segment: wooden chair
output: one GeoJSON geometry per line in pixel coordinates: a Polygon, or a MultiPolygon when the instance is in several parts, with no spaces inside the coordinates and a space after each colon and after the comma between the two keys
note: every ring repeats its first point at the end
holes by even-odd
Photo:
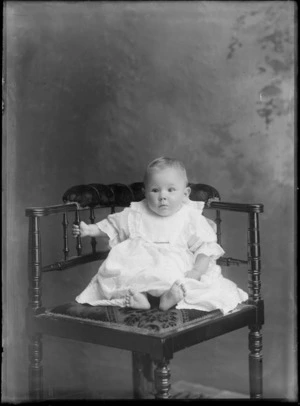
{"type": "Polygon", "coordinates": [[[91,224],[95,222],[95,211],[110,207],[111,213],[115,212],[115,208],[128,206],[131,201],[138,201],[144,198],[143,183],[135,183],[128,186],[120,184],[106,185],[93,184],[74,186],[63,195],[64,204],[52,206],[27,208],[26,215],[29,219],[29,305],[27,313],[27,323],[30,342],[29,347],[29,397],[33,400],[40,400],[44,398],[42,376],[42,338],[44,334],[108,346],[130,351],[132,355],[133,393],[135,398],[143,398],[150,387],[154,387],[155,399],[170,399],[170,374],[169,363],[174,353],[199,343],[244,327],[249,327],[249,360],[250,398],[262,399],[262,336],[261,329],[264,322],[264,308],[261,293],[260,275],[261,271],[259,221],[259,214],[263,212],[263,204],[246,204],[221,202],[219,194],[212,186],[197,184],[190,184],[192,191],[190,199],[205,201],[205,210],[215,210],[218,241],[221,245],[221,211],[227,211],[243,213],[248,214],[248,256],[245,260],[233,258],[220,258],[219,263],[224,266],[248,264],[248,287],[249,299],[227,315],[222,315],[220,311],[205,312],[194,310],[178,310],[173,308],[166,312],[159,311],[154,299],[150,310],[138,310],[115,307],[95,307],[79,304],[74,301],[49,308],[43,307],[41,290],[42,274],[54,271],[59,272],[82,264],[105,259],[108,253],[96,250],[96,239],[91,239],[91,249],[89,253],[83,253],[81,239],[77,238],[76,246],[77,254],[70,257],[68,233],[68,216],[74,215],[74,221],[78,224],[82,215],[88,211],[91,224]],[[42,241],[40,220],[53,215],[62,215],[62,235],[64,259],[44,266],[41,257],[42,241]]]}

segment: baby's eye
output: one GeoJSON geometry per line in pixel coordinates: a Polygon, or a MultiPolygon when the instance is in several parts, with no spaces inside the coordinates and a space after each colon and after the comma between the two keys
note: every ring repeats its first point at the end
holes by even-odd
{"type": "Polygon", "coordinates": [[[153,192],[157,193],[158,191],[158,189],[157,188],[153,188],[152,191],[153,192]]]}
{"type": "Polygon", "coordinates": [[[169,192],[173,192],[177,189],[173,188],[169,188],[168,190],[169,192]]]}

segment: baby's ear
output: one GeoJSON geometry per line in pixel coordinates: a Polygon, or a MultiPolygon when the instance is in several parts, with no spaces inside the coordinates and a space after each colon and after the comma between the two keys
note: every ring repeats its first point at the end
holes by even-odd
{"type": "Polygon", "coordinates": [[[188,200],[189,196],[191,192],[191,188],[190,187],[186,187],[184,193],[184,199],[185,201],[188,200]]]}

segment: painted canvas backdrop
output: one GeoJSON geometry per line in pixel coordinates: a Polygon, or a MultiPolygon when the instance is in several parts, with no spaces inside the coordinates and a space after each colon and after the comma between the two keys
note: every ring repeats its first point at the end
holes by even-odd
{"type": "MultiPolygon", "coordinates": [[[[24,215],[26,207],[60,203],[63,192],[71,185],[94,182],[103,183],[140,181],[147,162],[164,154],[177,157],[185,161],[190,181],[211,184],[219,190],[224,201],[256,202],[265,204],[265,212],[261,219],[262,265],[262,287],[266,305],[266,323],[264,327],[264,377],[265,397],[293,397],[295,392],[295,373],[294,160],[294,45],[295,12],[293,2],[75,2],[7,2],[4,11],[5,110],[3,122],[4,190],[4,229],[3,284],[4,332],[3,393],[9,399],[27,399],[27,347],[24,316],[27,298],[27,220],[24,215]]],[[[115,397],[122,397],[131,390],[130,354],[123,351],[74,342],[63,342],[47,337],[44,353],[46,392],[103,394],[114,385],[115,397]]],[[[247,331],[245,329],[176,354],[172,362],[172,381],[182,379],[210,386],[247,393],[248,389],[247,331]]],[[[47,275],[43,284],[44,304],[73,300],[97,270],[97,264],[62,273],[47,275]]],[[[227,214],[224,219],[230,226],[224,236],[224,248],[234,256],[247,249],[244,218],[227,214]]],[[[57,229],[50,223],[46,228],[44,257],[48,259],[59,251],[57,229]]],[[[224,269],[225,274],[246,289],[247,269],[224,269]]]]}

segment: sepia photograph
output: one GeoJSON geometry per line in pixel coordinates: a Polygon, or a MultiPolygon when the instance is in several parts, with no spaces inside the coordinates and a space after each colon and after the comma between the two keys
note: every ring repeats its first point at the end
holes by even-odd
{"type": "Polygon", "coordinates": [[[269,400],[298,402],[296,211],[296,140],[297,4],[293,1],[158,1],[4,1],[3,6],[2,59],[2,360],[1,399],[3,403],[127,400],[234,400],[239,402],[269,400]]]}

